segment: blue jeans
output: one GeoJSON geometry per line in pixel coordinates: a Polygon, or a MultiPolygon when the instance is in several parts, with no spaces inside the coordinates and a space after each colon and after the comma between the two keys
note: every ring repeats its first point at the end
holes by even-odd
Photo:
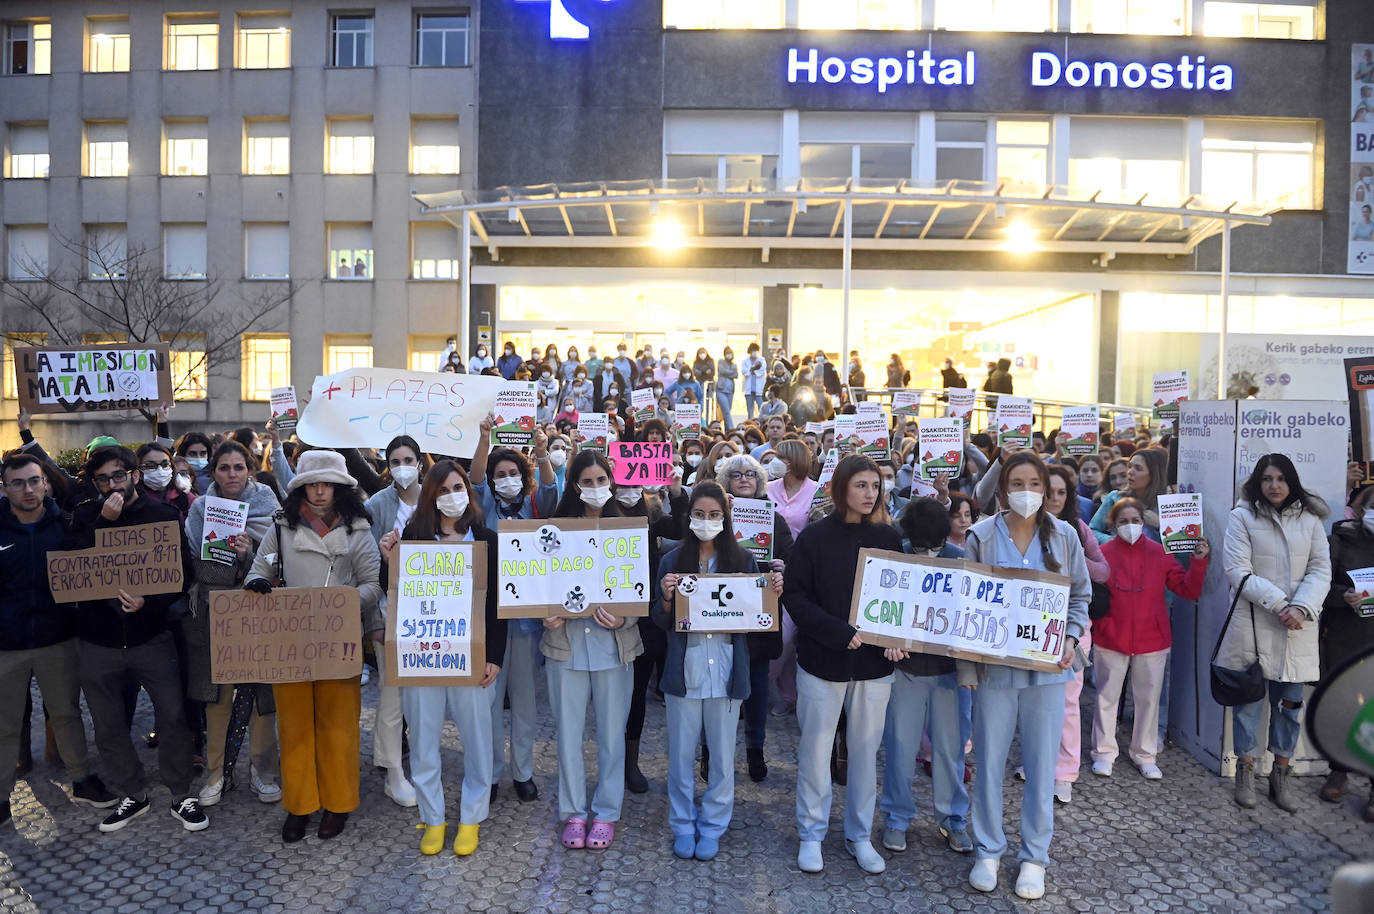
{"type": "Polygon", "coordinates": [[[717,391],[715,397],[724,429],[728,431],[734,427],[733,419],[731,414],[731,410],[733,398],[733,391],[727,394],[723,392],[717,391]]]}
{"type": "Polygon", "coordinates": [[[744,704],[744,709],[746,740],[746,749],[762,749],[765,742],[767,721],[769,713],[769,677],[770,661],[751,658],[750,665],[751,694],[744,704]]]}
{"type": "Polygon", "coordinates": [[[738,700],[725,698],[689,699],[666,694],[665,699],[667,716],[669,825],[674,837],[688,836],[719,839],[728,828],[733,812],[734,792],[735,743],[741,704],[738,700]],[[695,781],[694,762],[697,746],[703,732],[710,759],[708,785],[703,795],[699,811],[695,803],[695,781]]]}
{"type": "Polygon", "coordinates": [[[960,692],[971,691],[957,688],[954,673],[937,676],[914,676],[899,669],[895,673],[886,718],[883,745],[886,758],[882,793],[879,804],[888,828],[904,832],[918,813],[911,787],[922,731],[929,725],[931,744],[934,812],[950,831],[964,831],[967,826],[969,799],[963,783],[964,746],[959,712],[960,692]]]}
{"type": "Polygon", "coordinates": [[[1236,755],[1242,758],[1253,758],[1258,745],[1258,731],[1262,707],[1267,701],[1270,707],[1268,749],[1276,756],[1292,759],[1301,732],[1301,704],[1303,700],[1303,684],[1269,680],[1267,697],[1255,702],[1233,708],[1233,742],[1236,755]],[[1295,703],[1298,707],[1284,707],[1284,701],[1295,703]]]}
{"type": "Polygon", "coordinates": [[[746,394],[745,397],[747,418],[752,420],[761,408],[763,401],[763,396],[754,394],[746,394]]]}

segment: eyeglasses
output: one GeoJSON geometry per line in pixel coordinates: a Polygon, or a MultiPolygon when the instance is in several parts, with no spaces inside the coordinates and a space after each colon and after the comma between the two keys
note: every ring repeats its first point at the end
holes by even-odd
{"type": "Polygon", "coordinates": [[[158,469],[170,469],[171,465],[170,461],[164,459],[161,463],[146,462],[140,465],[140,469],[145,472],[152,471],[158,469]]]}
{"type": "Polygon", "coordinates": [[[128,480],[129,476],[128,472],[122,470],[110,475],[98,475],[92,478],[97,486],[102,486],[113,485],[117,486],[122,485],[128,480]]]}
{"type": "Polygon", "coordinates": [[[728,475],[730,480],[741,480],[754,478],[753,472],[749,471],[731,471],[728,475]]]}
{"type": "Polygon", "coordinates": [[[29,489],[41,489],[44,482],[44,477],[40,475],[32,477],[12,479],[5,483],[6,488],[15,492],[20,492],[29,489]]]}
{"type": "Polygon", "coordinates": [[[722,521],[725,515],[719,511],[715,511],[708,514],[704,514],[694,510],[691,514],[691,519],[697,521],[722,521]]]}

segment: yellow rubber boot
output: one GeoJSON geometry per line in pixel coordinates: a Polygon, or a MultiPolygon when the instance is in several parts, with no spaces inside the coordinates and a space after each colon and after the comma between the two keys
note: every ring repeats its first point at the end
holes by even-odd
{"type": "Polygon", "coordinates": [[[475,824],[470,825],[460,824],[453,848],[456,855],[461,856],[471,855],[478,848],[478,838],[479,826],[475,824]]]}
{"type": "Polygon", "coordinates": [[[436,855],[441,851],[445,843],[446,835],[446,825],[430,826],[421,824],[415,827],[423,830],[420,846],[420,850],[423,855],[436,855]]]}

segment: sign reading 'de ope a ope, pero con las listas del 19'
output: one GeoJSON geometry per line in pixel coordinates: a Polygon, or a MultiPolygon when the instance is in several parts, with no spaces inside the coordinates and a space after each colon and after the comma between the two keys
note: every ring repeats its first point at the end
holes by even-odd
{"type": "MultiPolygon", "coordinates": [[[[970,50],[945,56],[933,53],[930,47],[880,56],[855,56],[828,54],[818,48],[788,48],[785,80],[790,84],[847,84],[872,87],[879,95],[900,87],[975,86],[980,62],[977,51],[970,50]]],[[[1184,54],[1165,60],[1079,60],[1055,51],[1032,51],[1025,69],[1028,84],[1034,87],[1056,87],[1140,90],[1182,90],[1229,92],[1233,89],[1235,73],[1230,64],[1209,62],[1204,54],[1184,54]]]]}

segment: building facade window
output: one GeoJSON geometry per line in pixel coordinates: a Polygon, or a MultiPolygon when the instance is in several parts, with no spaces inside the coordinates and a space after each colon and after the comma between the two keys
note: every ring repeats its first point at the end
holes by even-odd
{"type": "Polygon", "coordinates": [[[798,26],[803,29],[866,30],[914,30],[920,27],[919,0],[798,0],[798,26]]]}
{"type": "Polygon", "coordinates": [[[169,19],[166,24],[164,62],[164,69],[174,71],[214,70],[218,68],[218,54],[219,26],[217,22],[173,20],[169,19]]]}
{"type": "Polygon", "coordinates": [[[371,226],[366,224],[331,224],[327,226],[328,272],[329,279],[350,280],[368,280],[373,278],[373,251],[371,226]]]}
{"type": "Polygon", "coordinates": [[[127,128],[126,122],[87,122],[85,129],[86,137],[86,163],[84,174],[89,177],[120,177],[129,175],[127,128]]]}
{"type": "Polygon", "coordinates": [[[45,20],[7,23],[5,27],[6,38],[4,64],[4,73],[11,75],[46,75],[51,73],[51,23],[45,20]]]}
{"type": "Polygon", "coordinates": [[[411,164],[410,169],[412,174],[435,174],[449,175],[460,174],[459,118],[413,118],[411,129],[411,164]]]}
{"type": "Polygon", "coordinates": [[[241,396],[244,401],[269,401],[272,389],[291,385],[290,365],[291,343],[288,334],[244,334],[242,342],[241,375],[241,396]]]}
{"type": "Polygon", "coordinates": [[[330,66],[352,68],[373,66],[373,43],[374,17],[369,14],[350,13],[334,15],[331,20],[331,51],[330,66]]]}
{"type": "Polygon", "coordinates": [[[1202,144],[1201,195],[1224,206],[1230,202],[1278,204],[1288,209],[1311,209],[1317,206],[1314,176],[1316,126],[1314,122],[1252,121],[1236,119],[1206,119],[1202,144]]]}
{"type": "Polygon", "coordinates": [[[163,244],[164,278],[175,280],[194,280],[205,279],[207,275],[207,233],[205,224],[163,224],[163,244]]]}
{"type": "Polygon", "coordinates": [[[291,36],[289,16],[253,15],[242,15],[238,17],[236,66],[241,69],[274,69],[290,67],[290,52],[291,36]]]}
{"type": "Polygon", "coordinates": [[[996,159],[996,176],[998,180],[1014,183],[1041,185],[1049,183],[1050,156],[1049,152],[1051,129],[1049,120],[998,119],[995,125],[996,159]]]}
{"type": "Polygon", "coordinates": [[[109,224],[91,224],[86,226],[85,237],[85,248],[87,264],[87,278],[93,280],[123,279],[127,271],[127,226],[123,224],[109,224]]]}
{"type": "Polygon", "coordinates": [[[467,66],[469,62],[470,18],[466,12],[427,13],[416,15],[415,60],[416,66],[435,67],[454,67],[467,66]]]}
{"type": "Polygon", "coordinates": [[[245,223],[244,228],[244,276],[248,279],[289,279],[290,243],[290,232],[288,223],[245,223]]]}
{"type": "Polygon", "coordinates": [[[408,358],[410,370],[435,373],[441,371],[440,358],[446,345],[447,337],[440,335],[410,335],[408,342],[409,347],[408,358]]]}
{"type": "Polygon", "coordinates": [[[129,72],[130,39],[128,21],[127,17],[116,19],[91,19],[87,21],[87,52],[86,71],[93,73],[116,72],[129,72]]]}
{"type": "Polygon", "coordinates": [[[207,398],[208,364],[205,335],[201,334],[182,334],[168,341],[170,356],[170,373],[175,399],[179,401],[188,400],[203,400],[207,398]]]}
{"type": "Polygon", "coordinates": [[[1055,27],[1055,0],[934,0],[934,29],[969,31],[984,31],[1033,32],[1052,31],[1055,27]]]}
{"type": "Polygon", "coordinates": [[[4,177],[9,178],[17,178],[40,179],[49,177],[48,131],[46,124],[9,124],[8,129],[8,143],[4,177]]]}
{"type": "Polygon", "coordinates": [[[1084,192],[1098,191],[1100,200],[1111,202],[1135,202],[1144,197],[1148,203],[1175,205],[1182,199],[1187,152],[1187,127],[1185,119],[1101,117],[1075,117],[1070,120],[1068,185],[1084,192]]]}
{"type": "Polygon", "coordinates": [[[461,262],[458,257],[459,241],[457,230],[447,223],[411,223],[411,254],[412,258],[411,279],[420,280],[456,280],[460,278],[461,262]]]}
{"type": "Polygon", "coordinates": [[[374,148],[373,125],[371,118],[337,118],[328,120],[328,152],[327,173],[344,175],[371,174],[373,170],[373,152],[374,148]]]}
{"type": "Polygon", "coordinates": [[[333,374],[355,368],[370,368],[373,363],[373,349],[369,335],[325,335],[325,374],[333,374]]]}
{"type": "Polygon", "coordinates": [[[290,173],[290,122],[284,119],[245,119],[244,175],[284,175],[290,173]]]}
{"type": "Polygon", "coordinates": [[[203,120],[171,120],[164,122],[165,154],[164,174],[171,176],[203,176],[208,174],[208,123],[203,120]]]}
{"type": "Polygon", "coordinates": [[[28,226],[17,225],[4,227],[7,240],[7,277],[12,281],[27,281],[40,280],[46,276],[48,271],[48,250],[49,234],[46,226],[28,226]]]}
{"type": "Polygon", "coordinates": [[[1082,33],[1100,33],[1150,35],[1184,35],[1186,30],[1189,0],[1072,0],[1072,31],[1082,33]]]}
{"type": "Polygon", "coordinates": [[[1210,37],[1272,38],[1310,40],[1315,38],[1315,2],[1270,3],[1217,2],[1209,0],[1204,5],[1204,33],[1210,37]]]}
{"type": "MultiPolygon", "coordinates": [[[[785,18],[785,0],[663,0],[664,27],[670,29],[783,29],[785,18]]],[[[830,0],[819,0],[824,3],[830,0]]]]}
{"type": "Polygon", "coordinates": [[[937,116],[935,126],[935,177],[937,181],[986,181],[986,153],[988,138],[988,122],[980,118],[963,119],[937,116]]]}
{"type": "Polygon", "coordinates": [[[3,335],[3,398],[7,400],[17,400],[17,374],[15,368],[14,353],[16,348],[42,346],[46,344],[46,333],[38,333],[8,332],[3,335]]]}

